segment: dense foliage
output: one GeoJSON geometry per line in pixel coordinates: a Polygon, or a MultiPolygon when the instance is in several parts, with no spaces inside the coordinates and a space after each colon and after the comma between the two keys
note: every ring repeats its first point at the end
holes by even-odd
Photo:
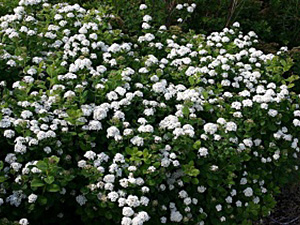
{"type": "MultiPolygon", "coordinates": [[[[280,187],[297,175],[299,146],[297,135],[300,129],[299,95],[293,91],[294,83],[299,77],[294,75],[287,78],[281,76],[293,66],[293,60],[286,54],[287,48],[283,47],[275,54],[266,54],[256,49],[257,35],[252,31],[246,34],[239,31],[239,23],[207,36],[192,32],[184,33],[176,26],[168,28],[164,25],[158,27],[151,16],[152,9],[145,4],[137,5],[135,19],[141,28],[135,33],[127,33],[115,28],[116,16],[108,13],[106,8],[87,10],[78,5],[60,4],[52,5],[40,0],[21,0],[12,14],[0,17],[0,89],[1,93],[0,114],[0,214],[6,217],[0,224],[79,224],[92,225],[96,223],[129,225],[156,224],[225,224],[230,225],[251,224],[255,220],[270,213],[275,204],[274,196],[279,193],[280,187]]],[[[188,19],[196,8],[194,3],[176,4],[174,14],[188,19]]]]}
{"type": "MultiPolygon", "coordinates": [[[[275,42],[293,47],[300,45],[300,0],[223,0],[221,1],[199,0],[192,1],[198,5],[192,18],[187,22],[187,28],[193,29],[199,32],[207,34],[211,32],[220,30],[236,21],[240,21],[243,28],[247,32],[252,30],[260,34],[260,38],[266,42],[275,42]]],[[[73,4],[78,3],[90,8],[105,4],[109,6],[121,18],[124,29],[133,30],[138,29],[138,22],[135,18],[135,8],[142,3],[146,3],[151,11],[154,20],[167,25],[175,21],[178,14],[174,14],[174,9],[178,3],[183,2],[178,0],[148,0],[144,1],[140,0],[68,0],[67,2],[73,4]]],[[[18,5],[18,0],[0,0],[0,15],[11,13],[13,8],[18,5]]],[[[49,3],[65,2],[63,0],[48,0],[49,3]]]]}

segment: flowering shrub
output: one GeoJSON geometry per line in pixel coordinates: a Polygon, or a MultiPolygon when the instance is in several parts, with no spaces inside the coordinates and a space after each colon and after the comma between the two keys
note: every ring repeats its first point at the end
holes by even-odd
{"type": "Polygon", "coordinates": [[[192,32],[185,34],[162,26],[158,29],[151,26],[152,17],[147,14],[147,5],[141,5],[140,9],[143,14],[141,36],[128,36],[110,26],[112,15],[107,15],[103,9],[87,11],[78,5],[59,4],[51,5],[41,0],[21,0],[13,15],[7,15],[0,18],[1,117],[0,122],[1,141],[0,164],[0,213],[6,217],[2,222],[8,224],[15,222],[22,225],[39,224],[46,217],[42,224],[82,224],[91,225],[96,223],[129,225],[156,224],[247,224],[263,215],[267,215],[275,205],[274,196],[298,169],[297,159],[299,148],[297,135],[300,127],[299,95],[290,91],[297,76],[284,79],[281,75],[291,67],[293,61],[285,55],[286,48],[282,48],[278,55],[266,54],[254,48],[257,36],[253,31],[245,35],[238,31],[239,24],[235,23],[232,29],[225,28],[222,32],[216,32],[206,37],[192,32]]]}

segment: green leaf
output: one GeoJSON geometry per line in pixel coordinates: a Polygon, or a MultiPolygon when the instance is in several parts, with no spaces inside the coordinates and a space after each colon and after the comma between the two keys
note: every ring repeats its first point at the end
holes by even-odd
{"type": "Polygon", "coordinates": [[[127,148],[126,146],[125,151],[128,155],[132,155],[133,153],[133,149],[132,149],[128,147],[127,148]]]}
{"type": "Polygon", "coordinates": [[[0,176],[0,183],[4,182],[7,178],[4,176],[0,176]]]}
{"type": "Polygon", "coordinates": [[[192,86],[195,84],[195,78],[191,76],[191,77],[188,78],[188,80],[192,86]]]}
{"type": "Polygon", "coordinates": [[[189,174],[191,176],[195,176],[195,177],[199,175],[200,174],[200,170],[196,169],[192,169],[189,174]]]}
{"type": "Polygon", "coordinates": [[[43,161],[39,161],[38,163],[37,161],[36,167],[44,172],[45,171],[48,169],[48,165],[43,161]]]}
{"type": "Polygon", "coordinates": [[[185,106],[182,110],[183,114],[186,116],[190,115],[189,114],[189,108],[185,106]]]}
{"type": "Polygon", "coordinates": [[[69,117],[75,119],[76,119],[82,116],[83,114],[81,109],[69,109],[66,111],[69,117]]]}
{"type": "Polygon", "coordinates": [[[0,161],[0,171],[3,169],[4,165],[3,161],[0,161]]]}
{"type": "Polygon", "coordinates": [[[157,168],[161,165],[160,162],[156,162],[152,165],[157,168]]]}
{"type": "Polygon", "coordinates": [[[46,69],[47,75],[48,73],[51,77],[56,75],[57,74],[55,70],[55,66],[53,65],[50,66],[46,69]]]}
{"type": "Polygon", "coordinates": [[[47,177],[43,180],[48,184],[52,184],[54,182],[55,178],[52,176],[48,176],[50,177],[47,177]]]}
{"type": "Polygon", "coordinates": [[[39,179],[33,179],[31,182],[31,187],[33,188],[42,187],[46,184],[42,183],[44,182],[39,179]]]}
{"type": "Polygon", "coordinates": [[[274,123],[270,123],[269,122],[268,127],[271,131],[276,131],[277,129],[276,125],[274,123]]]}
{"type": "Polygon", "coordinates": [[[141,157],[143,154],[143,152],[141,151],[139,151],[135,154],[139,157],[141,157]]]}
{"type": "Polygon", "coordinates": [[[193,146],[194,149],[199,149],[201,146],[201,141],[199,140],[195,142],[193,146]]]}
{"type": "Polygon", "coordinates": [[[47,203],[47,198],[43,196],[39,196],[38,199],[38,203],[41,205],[46,205],[47,203]]]}
{"type": "Polygon", "coordinates": [[[209,98],[208,92],[204,91],[202,91],[202,96],[203,94],[204,99],[208,99],[208,96],[209,98]]]}
{"type": "Polygon", "coordinates": [[[51,156],[49,159],[50,162],[56,164],[60,161],[60,158],[56,156],[51,156]]]}
{"type": "Polygon", "coordinates": [[[51,184],[51,185],[47,187],[47,191],[50,192],[56,192],[60,191],[60,187],[56,184],[51,184]]]}
{"type": "Polygon", "coordinates": [[[192,181],[192,183],[196,185],[199,184],[199,180],[197,178],[193,178],[192,181]]]}
{"type": "Polygon", "coordinates": [[[111,220],[112,218],[113,217],[111,213],[106,213],[105,216],[108,220],[111,220]]]}

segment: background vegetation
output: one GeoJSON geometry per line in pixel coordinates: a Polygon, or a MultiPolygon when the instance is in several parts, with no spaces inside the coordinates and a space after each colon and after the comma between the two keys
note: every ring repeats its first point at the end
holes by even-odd
{"type": "MultiPolygon", "coordinates": [[[[289,47],[290,53],[294,59],[295,64],[287,74],[287,76],[291,75],[295,73],[299,74],[300,68],[300,0],[194,0],[190,2],[195,2],[197,6],[195,11],[190,18],[186,18],[180,27],[185,30],[193,29],[198,33],[210,34],[213,31],[218,31],[236,21],[240,22],[242,30],[246,32],[253,30],[258,34],[261,42],[259,47],[267,52],[275,53],[281,46],[285,45],[289,47]]],[[[139,31],[140,22],[136,19],[135,10],[141,3],[146,3],[152,10],[153,19],[159,24],[167,24],[169,25],[178,24],[174,15],[174,9],[181,0],[48,0],[49,3],[67,2],[70,3],[78,3],[86,8],[97,8],[100,4],[106,6],[119,16],[116,20],[117,26],[128,32],[134,32],[139,31]]],[[[18,0],[0,0],[0,16],[13,12],[13,8],[18,5],[18,0]]]]}
{"type": "MultiPolygon", "coordinates": [[[[193,15],[189,20],[186,27],[202,33],[209,33],[220,29],[231,24],[235,21],[239,21],[246,32],[252,30],[259,34],[260,38],[265,42],[272,43],[277,43],[280,45],[287,45],[291,48],[300,45],[300,0],[212,0],[195,0],[197,7],[193,15]]],[[[174,8],[180,1],[176,0],[86,0],[48,0],[52,3],[61,2],[78,3],[87,7],[96,7],[101,2],[114,7],[111,9],[118,13],[125,28],[133,30],[138,28],[136,23],[134,10],[132,8],[144,2],[153,9],[153,13],[156,15],[155,19],[159,22],[166,22],[171,25],[174,20],[172,12],[174,8]]],[[[0,16],[12,12],[12,9],[18,4],[18,0],[0,0],[1,5],[0,10],[0,16]]]]}

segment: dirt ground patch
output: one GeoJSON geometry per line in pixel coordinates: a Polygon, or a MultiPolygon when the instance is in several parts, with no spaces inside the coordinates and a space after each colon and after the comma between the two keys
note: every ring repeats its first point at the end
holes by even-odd
{"type": "Polygon", "coordinates": [[[277,197],[277,205],[272,214],[268,217],[259,222],[255,223],[255,225],[300,225],[300,181],[296,184],[290,185],[283,189],[281,194],[277,197]]]}

